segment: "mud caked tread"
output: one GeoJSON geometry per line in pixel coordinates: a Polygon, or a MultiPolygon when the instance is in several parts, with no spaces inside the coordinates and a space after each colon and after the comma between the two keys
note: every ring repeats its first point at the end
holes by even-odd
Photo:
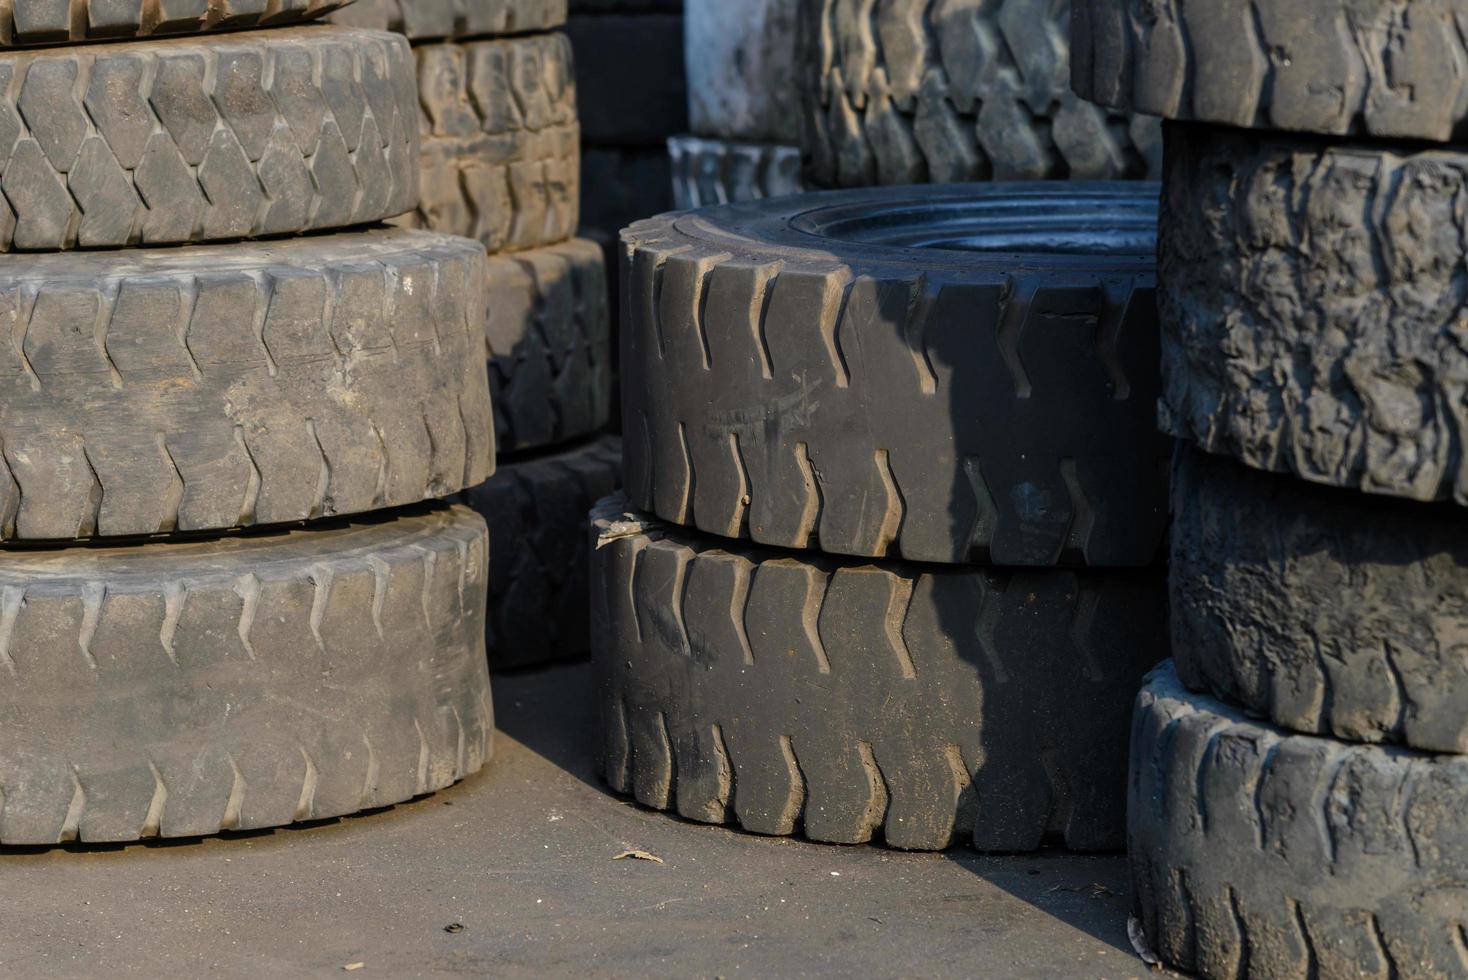
{"type": "Polygon", "coordinates": [[[350,4],[335,11],[330,18],[331,22],[350,26],[401,33],[414,42],[506,35],[549,30],[564,25],[567,15],[567,0],[353,0],[350,4]]]}
{"type": "Polygon", "coordinates": [[[1152,674],[1137,701],[1133,727],[1128,816],[1128,848],[1137,912],[1151,946],[1167,963],[1211,980],[1230,978],[1458,977],[1468,972],[1464,940],[1468,885],[1468,760],[1462,756],[1420,753],[1282,732],[1204,695],[1186,692],[1169,665],[1152,674]]]}
{"type": "Polygon", "coordinates": [[[800,151],[797,147],[759,143],[737,142],[688,136],[668,138],[668,148],[673,170],[673,194],[676,209],[684,210],[800,193],[803,189],[800,151]]]}
{"type": "Polygon", "coordinates": [[[477,239],[492,253],[527,249],[561,242],[572,236],[578,224],[579,174],[579,134],[570,42],[561,33],[456,44],[435,44],[415,46],[422,141],[420,194],[417,208],[397,222],[477,239]]]}
{"type": "Polygon", "coordinates": [[[346,0],[119,0],[0,0],[0,47],[73,43],[97,40],[199,33],[291,24],[312,20],[341,7],[346,0]]]}
{"type": "Polygon", "coordinates": [[[801,0],[801,29],[808,52],[804,146],[809,159],[808,176],[818,186],[853,186],[982,180],[1136,178],[1161,171],[1157,120],[1101,109],[1071,92],[1068,49],[1069,1],[1038,4],[1029,0],[1000,0],[988,3],[935,3],[930,0],[801,0]]]}
{"type": "Polygon", "coordinates": [[[49,539],[223,529],[362,512],[444,496],[480,482],[493,471],[493,427],[484,361],[484,257],[477,243],[434,233],[384,229],[261,243],[11,256],[0,267],[0,314],[9,325],[0,365],[0,538],[49,539]]]}
{"type": "Polygon", "coordinates": [[[611,334],[604,255],[601,247],[586,239],[574,239],[564,244],[489,258],[486,331],[497,446],[500,454],[566,443],[602,430],[610,418],[612,379],[611,334]]]}
{"type": "Polygon", "coordinates": [[[1339,135],[1356,133],[1385,138],[1457,141],[1468,135],[1468,39],[1462,30],[1468,7],[1460,0],[1400,0],[1386,3],[1313,0],[1074,0],[1072,78],[1076,92],[1097,103],[1167,118],[1255,128],[1339,135]]]}
{"type": "Polygon", "coordinates": [[[287,234],[377,221],[408,211],[417,201],[418,146],[411,55],[406,41],[397,35],[318,25],[292,29],[0,52],[0,252],[199,242],[287,234]]]}
{"type": "Polygon", "coordinates": [[[1158,556],[1165,527],[1169,442],[1155,431],[1157,335],[1153,257],[1141,250],[1119,254],[1003,253],[868,243],[820,230],[892,215],[960,209],[1035,205],[1046,213],[1082,216],[1130,208],[1150,251],[1151,185],[1048,184],[866,189],[744,204],[642,221],[623,231],[622,374],[626,490],[636,506],[668,521],[765,544],[848,555],[1008,565],[1146,565],[1158,556]]]}
{"type": "Polygon", "coordinates": [[[0,844],[26,844],[194,836],[337,816],[401,801],[448,785],[479,768],[489,755],[492,721],[483,632],[487,537],[483,520],[467,508],[427,505],[421,510],[308,529],[118,547],[11,550],[0,565],[0,704],[6,721],[0,740],[0,844]]]}
{"type": "Polygon", "coordinates": [[[1164,327],[1162,427],[1215,453],[1228,454],[1256,468],[1293,473],[1310,481],[1421,500],[1451,499],[1468,504],[1468,474],[1461,437],[1468,423],[1468,349],[1464,346],[1461,238],[1468,226],[1460,203],[1468,183],[1468,154],[1453,149],[1389,148],[1358,142],[1173,124],[1167,131],[1168,161],[1159,246],[1164,327]]]}
{"type": "Polygon", "coordinates": [[[495,669],[521,667],[586,655],[590,648],[588,576],[589,561],[588,514],[597,501],[621,487],[620,441],[615,437],[603,437],[575,447],[521,462],[503,460],[493,478],[466,494],[466,501],[489,523],[491,540],[498,542],[489,562],[488,645],[490,664],[495,669]]]}
{"type": "Polygon", "coordinates": [[[606,778],[614,789],[653,807],[708,823],[737,823],[750,831],[843,843],[864,842],[880,832],[890,846],[932,850],[963,842],[994,851],[1031,851],[1050,835],[1081,851],[1122,845],[1126,718],[1139,680],[1165,653],[1165,598],[1161,570],[1028,572],[861,564],[753,548],[726,550],[717,539],[627,516],[615,497],[593,513],[593,655],[599,676],[606,778]]]}

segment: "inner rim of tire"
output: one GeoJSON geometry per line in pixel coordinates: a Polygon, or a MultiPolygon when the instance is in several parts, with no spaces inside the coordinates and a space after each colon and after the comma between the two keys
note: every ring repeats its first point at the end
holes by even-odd
{"type": "Polygon", "coordinates": [[[792,228],[812,235],[874,245],[1000,253],[1087,255],[1155,254],[1158,205],[1156,197],[1140,191],[1134,194],[1078,194],[1065,192],[924,200],[917,196],[887,204],[840,204],[808,211],[791,219],[792,228]]]}

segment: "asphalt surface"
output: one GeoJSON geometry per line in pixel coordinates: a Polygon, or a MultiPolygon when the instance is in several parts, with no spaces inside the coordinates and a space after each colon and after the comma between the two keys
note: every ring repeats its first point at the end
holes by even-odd
{"type": "Polygon", "coordinates": [[[1116,856],[909,854],[874,846],[843,847],[767,838],[685,822],[637,807],[606,792],[594,775],[590,670],[578,665],[494,678],[498,724],[494,760],[483,772],[446,792],[383,811],[281,831],[125,847],[0,848],[0,975],[33,978],[105,975],[287,977],[606,976],[729,977],[820,976],[1137,977],[1148,971],[1128,944],[1125,864],[1116,856]],[[662,859],[617,858],[635,850],[662,859]]]}

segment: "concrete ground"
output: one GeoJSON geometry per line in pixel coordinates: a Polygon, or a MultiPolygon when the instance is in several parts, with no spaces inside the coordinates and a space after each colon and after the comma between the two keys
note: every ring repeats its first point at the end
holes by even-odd
{"type": "Polygon", "coordinates": [[[577,665],[494,678],[499,731],[493,761],[485,771],[444,793],[380,812],[299,828],[205,840],[105,848],[0,848],[0,976],[36,978],[86,975],[443,977],[450,976],[827,976],[1136,977],[1147,971],[1126,940],[1126,869],[1120,857],[932,855],[764,838],[672,819],[612,796],[598,783],[592,763],[590,670],[577,665]],[[662,860],[615,859],[632,849],[662,860]]]}

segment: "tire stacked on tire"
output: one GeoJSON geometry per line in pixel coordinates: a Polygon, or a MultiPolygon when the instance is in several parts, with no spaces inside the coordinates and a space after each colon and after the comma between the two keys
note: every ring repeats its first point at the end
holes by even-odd
{"type": "Polygon", "coordinates": [[[604,434],[611,413],[612,355],[604,256],[596,243],[573,237],[579,220],[580,128],[571,44],[565,33],[566,0],[369,0],[331,14],[336,19],[402,33],[410,39],[417,68],[421,138],[421,192],[417,208],[399,223],[477,239],[489,252],[484,330],[500,467],[489,481],[468,491],[465,500],[487,520],[497,547],[489,570],[487,624],[490,663],[500,669],[586,654],[586,511],[620,484],[617,440],[604,434]]]}
{"type": "Polygon", "coordinates": [[[1462,337],[1463,192],[1468,175],[1460,66],[1468,54],[1450,10],[1417,2],[1369,10],[1348,4],[1255,0],[1253,5],[1092,1],[1076,6],[1076,90],[1105,104],[1168,116],[1160,260],[1165,429],[1186,442],[1176,464],[1171,579],[1174,664],[1150,677],[1135,708],[1128,835],[1139,920],[1162,960],[1206,977],[1462,976],[1468,973],[1468,697],[1464,618],[1468,603],[1461,426],[1467,365],[1462,337]]]}
{"type": "Polygon", "coordinates": [[[479,352],[485,253],[476,241],[380,224],[412,208],[418,196],[418,138],[412,58],[401,37],[308,22],[333,3],[145,5],[18,3],[0,19],[0,252],[0,299],[6,321],[0,424],[0,844],[32,844],[189,836],[332,817],[407,800],[475,772],[489,755],[492,722],[482,629],[488,541],[482,518],[442,499],[488,477],[495,461],[490,398],[479,352]]]}
{"type": "Polygon", "coordinates": [[[593,571],[593,658],[599,673],[606,779],[644,804],[697,820],[825,841],[937,849],[962,841],[984,850],[1027,851],[1054,839],[1081,850],[1122,846],[1128,710],[1141,677],[1165,656],[1165,588],[1158,558],[1165,530],[1168,442],[1153,426],[1157,373],[1153,246],[1156,185],[1055,183],[855,190],[733,205],[641,221],[623,232],[623,439],[627,494],[598,506],[593,571]]]}

